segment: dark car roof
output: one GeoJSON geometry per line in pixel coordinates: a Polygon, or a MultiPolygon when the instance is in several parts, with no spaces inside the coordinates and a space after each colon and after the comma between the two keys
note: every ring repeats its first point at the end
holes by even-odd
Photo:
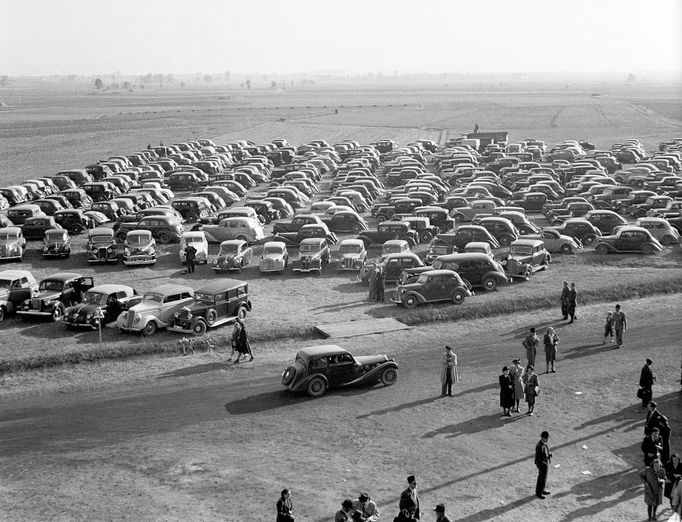
{"type": "Polygon", "coordinates": [[[246,282],[232,279],[222,279],[219,281],[213,282],[198,289],[194,292],[200,293],[211,294],[218,294],[243,286],[247,284],[246,282]]]}
{"type": "Polygon", "coordinates": [[[315,357],[319,357],[328,355],[347,354],[351,353],[337,345],[320,345],[301,349],[296,356],[302,356],[308,358],[315,357]]]}

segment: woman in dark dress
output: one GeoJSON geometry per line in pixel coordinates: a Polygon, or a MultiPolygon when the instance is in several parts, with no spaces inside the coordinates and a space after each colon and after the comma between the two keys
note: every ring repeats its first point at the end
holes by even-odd
{"type": "Polygon", "coordinates": [[[290,493],[288,489],[284,489],[281,493],[281,497],[277,503],[277,522],[292,522],[296,519],[294,519],[292,502],[290,497],[290,493]]]}
{"type": "Polygon", "coordinates": [[[503,415],[506,416],[511,417],[510,409],[514,406],[514,386],[512,377],[510,376],[508,367],[504,366],[502,370],[503,373],[499,376],[500,392],[500,405],[503,409],[503,415]]]}
{"type": "Polygon", "coordinates": [[[682,477],[682,463],[677,453],[673,453],[670,458],[669,462],[665,464],[666,482],[664,488],[664,496],[670,500],[672,508],[672,493],[682,477]]]}
{"type": "Polygon", "coordinates": [[[239,363],[242,356],[243,355],[245,359],[247,355],[251,356],[249,360],[253,360],[253,356],[250,345],[248,337],[243,320],[237,317],[236,322],[240,327],[236,346],[236,350],[238,353],[237,360],[234,362],[239,363]]]}

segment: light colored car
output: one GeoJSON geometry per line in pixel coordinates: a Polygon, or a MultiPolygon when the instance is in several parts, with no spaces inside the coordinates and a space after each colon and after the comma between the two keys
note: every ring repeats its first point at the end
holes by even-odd
{"type": "Polygon", "coordinates": [[[38,284],[34,277],[29,271],[23,270],[5,270],[0,273],[0,323],[10,314],[14,313],[18,305],[30,298],[34,291],[38,290],[38,284]]]}
{"type": "Polygon", "coordinates": [[[388,240],[383,243],[381,253],[381,257],[385,257],[389,254],[396,254],[404,252],[410,252],[410,246],[408,241],[396,239],[397,240],[388,240]]]}
{"type": "Polygon", "coordinates": [[[174,317],[175,313],[185,306],[194,301],[194,292],[189,286],[172,284],[166,284],[157,287],[145,293],[141,302],[120,314],[115,324],[121,331],[134,332],[140,332],[146,336],[152,335],[160,328],[165,328],[174,317]]]}
{"type": "Polygon", "coordinates": [[[70,257],[71,249],[70,241],[68,232],[64,229],[61,228],[57,229],[50,229],[46,230],[43,241],[42,254],[43,258],[66,258],[70,257]]]}
{"type": "Polygon", "coordinates": [[[286,244],[280,241],[271,241],[264,244],[263,249],[259,263],[259,269],[261,273],[268,273],[273,272],[282,273],[286,268],[288,264],[288,252],[286,244]]]}
{"type": "Polygon", "coordinates": [[[208,242],[203,231],[190,231],[188,232],[183,232],[180,241],[179,259],[183,265],[186,261],[186,256],[185,249],[188,244],[194,247],[196,251],[194,262],[206,264],[208,263],[208,242]]]}
{"type": "Polygon", "coordinates": [[[156,244],[151,232],[147,230],[133,230],[127,233],[124,245],[124,250],[123,261],[126,266],[141,265],[152,265],[156,263],[156,244]]]}
{"type": "Polygon", "coordinates": [[[649,231],[654,238],[664,245],[676,244],[680,243],[680,234],[666,219],[658,217],[643,217],[636,220],[635,226],[641,227],[649,231]]]}
{"type": "Polygon", "coordinates": [[[485,242],[471,242],[466,244],[464,249],[464,253],[482,253],[487,255],[492,258],[494,255],[489,243],[485,242]]]}
{"type": "Polygon", "coordinates": [[[220,249],[218,255],[212,260],[211,267],[216,272],[239,270],[249,265],[253,256],[253,249],[249,247],[246,241],[238,239],[223,241],[220,245],[220,249]]]}
{"type": "Polygon", "coordinates": [[[541,240],[543,241],[548,252],[555,253],[572,254],[583,248],[582,243],[577,239],[570,236],[561,234],[557,231],[553,229],[548,228],[537,234],[522,235],[519,239],[528,239],[541,240]]]}
{"type": "Polygon", "coordinates": [[[367,253],[363,242],[358,239],[345,239],[340,242],[337,250],[333,253],[332,258],[337,270],[360,270],[366,261],[367,253]]]}
{"type": "Polygon", "coordinates": [[[22,260],[26,242],[20,227],[13,226],[0,229],[0,259],[4,260],[15,259],[22,260]]]}
{"type": "Polygon", "coordinates": [[[252,243],[259,241],[265,237],[263,228],[260,222],[256,219],[244,217],[233,217],[221,220],[218,224],[213,225],[209,224],[203,226],[202,229],[208,242],[220,242],[231,239],[240,239],[252,243]]]}

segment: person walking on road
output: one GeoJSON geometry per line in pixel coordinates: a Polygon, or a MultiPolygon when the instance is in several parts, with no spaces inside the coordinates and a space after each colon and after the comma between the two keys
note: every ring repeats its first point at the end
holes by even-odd
{"type": "Polygon", "coordinates": [[[639,384],[641,390],[641,394],[642,407],[647,407],[652,399],[653,393],[652,387],[656,379],[656,376],[651,367],[653,363],[652,359],[646,358],[646,364],[642,367],[640,375],[639,384]]]}
{"type": "Polygon", "coordinates": [[[563,287],[560,299],[561,307],[562,319],[567,321],[568,317],[568,305],[569,285],[567,281],[563,281],[563,287]]]}
{"type": "Polygon", "coordinates": [[[499,375],[500,395],[500,406],[503,410],[503,416],[510,417],[512,416],[510,411],[514,404],[514,387],[512,378],[510,375],[508,366],[504,366],[501,375],[499,375]]]}
{"type": "Polygon", "coordinates": [[[521,342],[526,351],[527,359],[527,366],[534,366],[539,340],[537,336],[535,327],[531,327],[529,335],[521,342]]]}
{"type": "Polygon", "coordinates": [[[621,305],[617,304],[615,307],[615,311],[613,315],[613,325],[615,333],[616,343],[616,348],[621,348],[623,341],[623,332],[627,329],[626,318],[625,313],[621,309],[621,305]]]}
{"type": "Polygon", "coordinates": [[[442,392],[442,396],[452,396],[452,384],[458,382],[457,356],[450,346],[446,346],[442,359],[442,370],[441,374],[442,392]]]}
{"type": "Polygon", "coordinates": [[[577,300],[577,291],[574,283],[572,281],[568,294],[568,304],[567,308],[568,314],[570,318],[569,324],[573,323],[577,318],[576,314],[577,300]]]}
{"type": "Polygon", "coordinates": [[[536,498],[544,499],[551,493],[546,488],[549,466],[551,462],[552,454],[549,449],[548,444],[549,435],[548,431],[543,431],[541,434],[541,440],[536,444],[535,453],[535,464],[538,469],[538,474],[535,491],[536,498]]]}
{"type": "Polygon", "coordinates": [[[291,499],[290,492],[288,489],[283,489],[281,493],[281,497],[277,502],[277,517],[276,522],[294,522],[293,507],[291,499]]]}
{"type": "Polygon", "coordinates": [[[559,342],[559,339],[553,327],[548,327],[546,332],[543,337],[544,348],[546,357],[546,373],[555,373],[555,364],[557,352],[557,346],[559,342]]]}

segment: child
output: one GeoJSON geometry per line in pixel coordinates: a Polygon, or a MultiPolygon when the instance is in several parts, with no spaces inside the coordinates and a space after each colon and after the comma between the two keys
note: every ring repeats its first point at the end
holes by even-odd
{"type": "Polygon", "coordinates": [[[605,344],[608,337],[610,336],[610,342],[614,342],[613,319],[613,312],[609,311],[606,317],[606,321],[604,327],[604,335],[603,344],[605,344]]]}

